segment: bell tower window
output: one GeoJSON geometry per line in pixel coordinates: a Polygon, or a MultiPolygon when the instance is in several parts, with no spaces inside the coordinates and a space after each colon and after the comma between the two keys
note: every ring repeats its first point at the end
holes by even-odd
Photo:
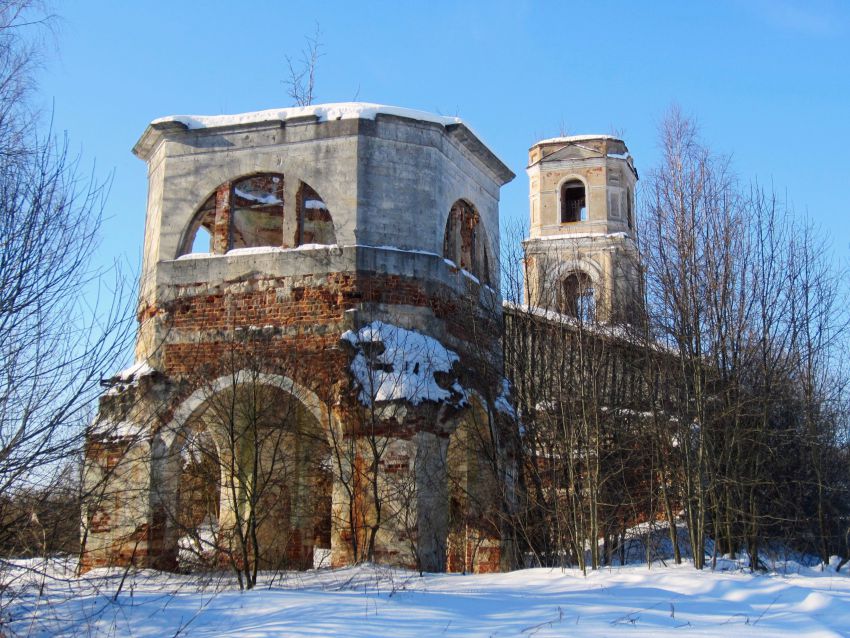
{"type": "Polygon", "coordinates": [[[586,196],[584,184],[581,181],[573,180],[564,183],[561,188],[561,223],[567,223],[583,221],[587,220],[586,196]]]}

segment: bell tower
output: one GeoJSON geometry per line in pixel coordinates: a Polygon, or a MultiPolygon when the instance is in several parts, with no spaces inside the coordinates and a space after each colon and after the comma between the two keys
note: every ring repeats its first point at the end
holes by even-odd
{"type": "Polygon", "coordinates": [[[625,143],[620,139],[603,135],[583,135],[549,139],[538,142],[530,148],[528,171],[530,190],[530,237],[523,242],[526,262],[526,303],[570,316],[585,322],[626,323],[639,304],[637,248],[634,239],[634,192],[638,175],[625,143]]]}

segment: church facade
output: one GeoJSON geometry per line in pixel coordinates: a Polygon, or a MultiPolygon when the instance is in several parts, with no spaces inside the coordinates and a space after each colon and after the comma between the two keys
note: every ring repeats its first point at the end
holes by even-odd
{"type": "MultiPolygon", "coordinates": [[[[496,571],[517,565],[516,543],[507,525],[518,490],[515,451],[520,433],[503,364],[499,255],[499,189],[515,175],[460,119],[356,102],[214,117],[179,116],[153,121],[133,150],[148,165],[149,189],[134,366],[109,379],[86,444],[82,568],[128,564],[165,569],[255,565],[262,569],[338,566],[366,560],[433,571],[496,571]]],[[[531,147],[529,158],[531,232],[525,243],[528,302],[580,320],[591,315],[612,323],[626,319],[636,290],[637,265],[633,234],[636,171],[624,143],[610,136],[547,139],[531,147]]]]}

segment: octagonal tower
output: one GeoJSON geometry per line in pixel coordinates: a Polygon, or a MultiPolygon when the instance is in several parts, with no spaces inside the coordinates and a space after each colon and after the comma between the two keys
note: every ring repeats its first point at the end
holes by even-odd
{"type": "Polygon", "coordinates": [[[167,568],[226,560],[241,551],[239,561],[256,560],[264,568],[307,567],[326,553],[334,566],[365,559],[427,569],[497,569],[510,559],[501,530],[484,523],[487,507],[505,507],[507,479],[512,464],[500,429],[510,429],[512,415],[505,409],[500,340],[498,189],[514,175],[461,120],[379,105],[352,103],[283,109],[229,116],[174,116],[153,121],[133,150],[148,165],[149,189],[135,365],[110,379],[87,444],[84,567],[129,563],[167,568]],[[493,477],[485,476],[484,449],[470,445],[486,429],[486,443],[503,461],[493,477]]]}

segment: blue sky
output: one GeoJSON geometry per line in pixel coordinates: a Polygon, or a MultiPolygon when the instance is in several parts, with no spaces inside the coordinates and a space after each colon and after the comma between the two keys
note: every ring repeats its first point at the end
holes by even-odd
{"type": "Polygon", "coordinates": [[[282,81],[287,75],[285,55],[296,57],[319,22],[324,53],[318,68],[316,102],[362,100],[415,108],[464,118],[518,175],[503,191],[501,211],[504,220],[528,216],[526,165],[528,147],[537,139],[562,133],[622,133],[640,170],[647,172],[657,158],[656,128],[665,111],[674,101],[700,121],[704,137],[716,151],[732,154],[736,170],[745,179],[757,178],[788,197],[796,209],[821,225],[832,242],[837,261],[850,255],[850,2],[770,0],[697,2],[512,2],[497,0],[482,2],[295,2],[106,2],[84,1],[55,4],[61,20],[49,46],[40,79],[40,97],[54,109],[54,128],[68,132],[73,147],[101,178],[113,174],[101,260],[120,259],[134,268],[140,261],[147,187],[145,165],[129,152],[149,121],[162,115],[235,113],[291,105],[282,81]]]}

